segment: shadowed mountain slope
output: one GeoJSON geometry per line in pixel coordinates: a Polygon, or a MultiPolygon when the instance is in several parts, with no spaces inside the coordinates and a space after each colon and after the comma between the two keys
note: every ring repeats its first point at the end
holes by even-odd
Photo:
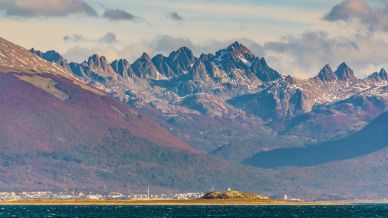
{"type": "Polygon", "coordinates": [[[343,139],[331,141],[315,145],[311,145],[303,148],[295,148],[277,149],[266,152],[259,153],[244,161],[244,163],[264,168],[271,168],[291,166],[308,166],[321,164],[336,161],[355,158],[372,153],[388,146],[388,112],[382,114],[361,130],[343,139]]]}

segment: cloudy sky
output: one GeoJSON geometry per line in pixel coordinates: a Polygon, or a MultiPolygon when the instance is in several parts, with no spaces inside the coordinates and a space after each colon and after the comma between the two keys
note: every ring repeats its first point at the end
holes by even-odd
{"type": "Polygon", "coordinates": [[[134,61],[144,51],[152,55],[159,53],[167,54],[171,51],[182,46],[190,47],[196,54],[213,52],[226,46],[237,39],[259,56],[264,56],[272,66],[285,74],[290,74],[303,78],[315,75],[326,63],[330,64],[334,67],[345,61],[362,77],[383,67],[388,69],[388,0],[241,0],[237,1],[227,0],[147,0],[140,1],[128,0],[0,0],[0,36],[28,48],[33,47],[42,50],[56,50],[63,54],[69,61],[82,61],[95,52],[111,60],[121,57],[134,61]]]}

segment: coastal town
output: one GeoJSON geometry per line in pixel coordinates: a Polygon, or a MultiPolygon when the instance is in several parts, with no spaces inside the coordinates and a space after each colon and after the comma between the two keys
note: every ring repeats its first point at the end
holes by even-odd
{"type": "Polygon", "coordinates": [[[14,201],[37,200],[145,200],[149,199],[156,200],[168,199],[181,200],[191,200],[200,198],[205,194],[201,192],[183,193],[168,194],[164,193],[158,194],[150,194],[149,192],[144,194],[132,194],[117,192],[111,192],[107,194],[103,194],[88,192],[78,192],[71,190],[72,191],[55,192],[47,191],[25,192],[0,192],[0,201],[14,201]]]}

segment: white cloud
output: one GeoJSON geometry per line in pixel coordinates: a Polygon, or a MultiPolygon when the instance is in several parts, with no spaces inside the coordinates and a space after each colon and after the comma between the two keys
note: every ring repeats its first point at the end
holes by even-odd
{"type": "Polygon", "coordinates": [[[369,6],[365,0],[346,0],[341,3],[335,6],[324,18],[325,20],[332,21],[343,21],[348,22],[353,20],[357,20],[373,31],[380,30],[384,31],[388,31],[388,1],[382,1],[382,6],[377,8],[373,8],[369,6]]]}
{"type": "Polygon", "coordinates": [[[271,64],[277,69],[284,73],[289,73],[303,78],[310,77],[316,74],[325,64],[329,64],[335,67],[342,62],[346,62],[353,68],[359,77],[364,77],[371,72],[372,67],[376,67],[375,71],[383,67],[387,67],[388,53],[386,52],[388,48],[388,42],[377,38],[372,35],[366,36],[357,35],[349,37],[330,37],[328,33],[324,32],[308,32],[296,37],[286,37],[282,40],[277,42],[272,42],[266,43],[264,47],[268,61],[271,64]]]}
{"type": "Polygon", "coordinates": [[[81,63],[94,54],[104,55],[107,59],[111,61],[121,56],[120,51],[113,47],[96,47],[88,48],[77,46],[75,46],[66,51],[63,55],[68,61],[73,62],[81,63]]]}
{"type": "Polygon", "coordinates": [[[183,21],[183,17],[179,14],[176,12],[172,12],[168,14],[167,17],[173,20],[178,21],[183,21]]]}
{"type": "Polygon", "coordinates": [[[118,41],[116,35],[113,33],[109,32],[107,33],[102,37],[99,39],[98,38],[98,42],[106,43],[108,44],[117,43],[118,41]]]}
{"type": "Polygon", "coordinates": [[[70,35],[65,35],[63,38],[64,41],[67,42],[76,42],[74,43],[81,42],[85,42],[90,41],[90,40],[79,34],[74,34],[70,35]]]}
{"type": "Polygon", "coordinates": [[[26,0],[0,0],[0,10],[4,11],[6,16],[29,17],[53,17],[66,16],[74,14],[82,14],[95,17],[98,16],[96,12],[89,4],[82,0],[26,0]]]}
{"type": "Polygon", "coordinates": [[[192,49],[196,49],[195,46],[190,39],[188,39],[180,37],[175,37],[167,35],[159,35],[152,40],[148,43],[148,47],[152,49],[154,52],[165,53],[171,52],[172,50],[177,49],[184,46],[188,47],[192,49]]]}
{"type": "Polygon", "coordinates": [[[80,34],[76,34],[66,35],[62,39],[66,42],[78,44],[81,43],[104,43],[109,44],[116,43],[118,42],[117,37],[114,33],[110,32],[107,32],[106,34],[101,37],[97,39],[94,39],[88,38],[80,34]]]}
{"type": "Polygon", "coordinates": [[[104,12],[103,17],[105,18],[112,21],[117,21],[126,20],[133,21],[139,18],[136,16],[130,13],[120,9],[108,9],[104,12]]]}

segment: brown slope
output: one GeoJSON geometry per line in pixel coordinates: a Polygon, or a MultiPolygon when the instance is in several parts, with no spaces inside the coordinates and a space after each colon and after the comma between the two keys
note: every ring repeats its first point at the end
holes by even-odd
{"type": "Polygon", "coordinates": [[[20,79],[21,73],[0,73],[0,190],[7,191],[50,190],[58,190],[74,188],[81,191],[107,192],[112,191],[142,191],[149,185],[155,193],[164,190],[187,190],[196,191],[206,189],[212,185],[223,188],[230,184],[235,184],[242,188],[268,186],[267,177],[258,172],[225,162],[212,159],[198,152],[171,135],[144,115],[132,110],[112,97],[96,94],[73,84],[71,80],[50,74],[35,74],[33,78],[51,79],[57,83],[54,87],[43,86],[38,88],[37,83],[31,84],[30,74],[20,79]],[[53,88],[67,97],[60,98],[61,94],[54,95],[53,88]],[[245,181],[246,175],[253,175],[254,179],[245,181]]]}
{"type": "Polygon", "coordinates": [[[86,85],[81,81],[62,68],[39,57],[19,46],[0,38],[0,72],[2,87],[1,98],[3,103],[1,109],[7,124],[8,134],[18,137],[25,135],[29,139],[35,137],[45,143],[52,144],[54,139],[49,140],[39,134],[45,134],[58,131],[57,128],[67,128],[71,126],[75,129],[81,129],[92,135],[103,136],[109,128],[120,128],[127,129],[131,134],[149,139],[153,142],[181,149],[195,153],[195,150],[170,134],[150,119],[130,109],[125,105],[97,90],[86,85]],[[34,134],[28,131],[23,134],[13,134],[13,130],[24,131],[30,125],[40,130],[34,134]],[[30,118],[25,120],[23,115],[30,118]],[[33,119],[33,124],[30,123],[33,119]]]}
{"type": "MultiPolygon", "coordinates": [[[[65,188],[75,188],[79,190],[89,190],[98,192],[140,190],[149,185],[155,189],[205,191],[212,185],[222,188],[234,183],[238,188],[265,187],[269,190],[270,179],[255,170],[249,170],[241,166],[210,158],[187,145],[141,113],[131,109],[114,98],[86,85],[55,65],[36,57],[22,48],[0,38],[0,176],[0,190],[6,191],[17,190],[61,190],[65,188]],[[245,180],[246,175],[251,175],[252,180],[245,180]]],[[[271,176],[271,171],[262,171],[271,176]]]]}
{"type": "MultiPolygon", "coordinates": [[[[17,144],[35,144],[39,150],[54,150],[56,144],[60,144],[62,140],[66,139],[67,146],[73,146],[84,143],[92,144],[97,143],[99,139],[108,135],[110,129],[122,129],[133,135],[144,138],[161,145],[192,152],[195,152],[195,150],[170,134],[150,119],[124,105],[111,97],[103,95],[99,95],[85,90],[78,86],[73,84],[70,80],[56,75],[46,74],[35,74],[34,76],[9,73],[5,75],[3,72],[0,76],[1,122],[1,124],[4,136],[3,139],[8,145],[17,144]],[[57,84],[52,88],[62,93],[68,99],[61,99],[48,91],[37,87],[30,82],[39,77],[42,86],[46,86],[45,81],[52,81],[57,84]]],[[[36,149],[36,148],[29,146],[29,149],[36,149]]]]}

